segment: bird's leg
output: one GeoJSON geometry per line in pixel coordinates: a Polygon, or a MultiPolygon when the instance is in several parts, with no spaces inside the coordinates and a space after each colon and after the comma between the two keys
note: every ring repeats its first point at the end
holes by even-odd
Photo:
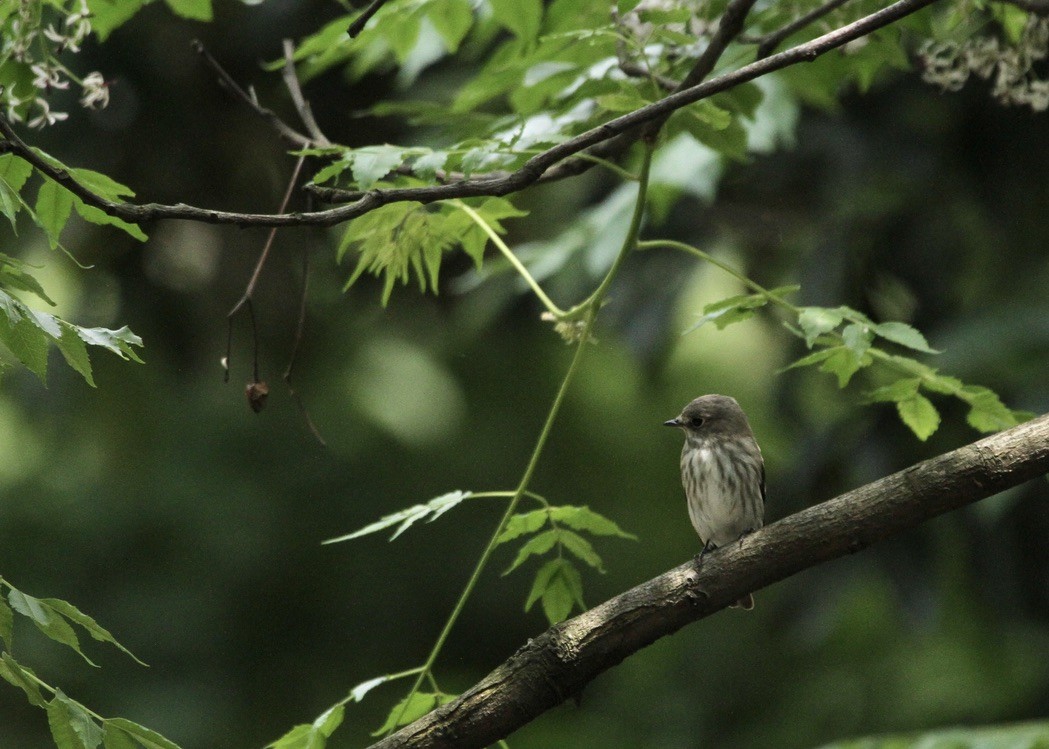
{"type": "Polygon", "coordinates": [[[742,548],[744,538],[754,532],[754,528],[747,528],[743,530],[738,538],[739,548],[742,548]]]}
{"type": "Polygon", "coordinates": [[[714,544],[711,540],[707,540],[704,544],[700,552],[696,555],[695,559],[697,566],[701,564],[704,556],[709,552],[717,548],[716,544],[714,544]]]}

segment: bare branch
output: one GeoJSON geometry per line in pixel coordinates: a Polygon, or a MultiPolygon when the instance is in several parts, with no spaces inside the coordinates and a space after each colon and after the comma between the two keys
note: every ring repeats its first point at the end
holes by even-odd
{"type": "Polygon", "coordinates": [[[384,205],[405,201],[427,203],[455,198],[504,195],[519,191],[539,181],[550,168],[588,148],[620,136],[643,124],[665,117],[676,110],[774,71],[802,62],[810,62],[827,52],[929,6],[937,0],[898,0],[883,9],[810,41],[670,95],[584,132],[529,159],[521,168],[504,176],[467,180],[441,185],[407,188],[373,189],[352,203],[321,211],[266,214],[229,212],[184,205],[116,203],[94,194],[61,169],[54,167],[21,141],[5,118],[0,117],[0,130],[7,142],[0,142],[0,149],[14,153],[91,205],[112,216],[131,223],[141,224],[160,219],[184,219],[208,223],[247,226],[332,226],[359,216],[384,205]]]}
{"type": "Polygon", "coordinates": [[[849,0],[828,0],[826,3],[806,13],[777,30],[759,37],[741,37],[740,42],[758,45],[757,60],[768,56],[786,39],[798,31],[845,4],[849,0]]]}
{"type": "Polygon", "coordinates": [[[310,104],[303,94],[294,63],[294,45],[290,39],[284,39],[283,48],[285,63],[282,69],[282,78],[295,106],[300,118],[310,135],[313,145],[324,147],[332,145],[320,129],[314,118],[310,104]]]}
{"type": "Polygon", "coordinates": [[[853,553],[931,518],[1018,485],[1049,471],[1049,414],[919,464],[789,516],[704,557],[700,567],[691,560],[537,636],[459,698],[373,745],[371,749],[462,749],[489,746],[581,690],[592,679],[658,639],[730,605],[740,597],[823,562],[853,553]]]}
{"type": "Polygon", "coordinates": [[[218,76],[220,84],[265,120],[283,137],[294,145],[301,147],[308,147],[315,144],[311,138],[300,133],[286,123],[273,111],[261,105],[254,94],[244,90],[211,54],[206,49],[201,41],[196,39],[191,42],[191,46],[205,61],[208,65],[218,76]]]}

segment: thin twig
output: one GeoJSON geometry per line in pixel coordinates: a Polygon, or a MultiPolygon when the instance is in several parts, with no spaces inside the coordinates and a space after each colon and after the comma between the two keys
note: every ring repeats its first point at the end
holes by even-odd
{"type": "Polygon", "coordinates": [[[384,5],[387,0],[373,0],[350,25],[347,31],[348,35],[352,38],[358,36],[368,22],[380,8],[384,5]]]}
{"type": "Polygon", "coordinates": [[[324,448],[328,445],[313,421],[300,394],[294,388],[291,381],[291,377],[298,353],[304,334],[307,308],[310,268],[310,257],[308,247],[304,244],[302,250],[303,266],[302,271],[303,279],[302,290],[300,298],[299,315],[292,349],[286,369],[283,375],[283,379],[293,400],[296,404],[308,429],[319,444],[324,448]]]}
{"type": "Polygon", "coordinates": [[[15,154],[89,204],[109,215],[130,223],[143,224],[159,219],[195,220],[206,223],[248,226],[333,226],[394,202],[412,201],[427,203],[454,198],[507,195],[521,190],[541,180],[548,170],[574,155],[617,137],[641,125],[664,117],[676,110],[772,72],[802,62],[811,62],[823,54],[925,8],[938,0],[898,0],[883,9],[807,42],[672,94],[575,136],[531,158],[519,169],[502,177],[471,179],[445,185],[371,190],[357,201],[326,210],[271,214],[228,212],[180,204],[137,204],[111,201],[98,195],[78,182],[66,172],[39,155],[19,138],[6,119],[0,116],[0,131],[8,142],[0,144],[0,149],[15,154]]]}
{"type": "MultiPolygon", "coordinates": [[[[227,354],[224,360],[224,381],[229,382],[232,343],[233,319],[243,306],[247,306],[250,316],[254,339],[254,382],[260,382],[258,367],[258,340],[254,314],[251,302],[263,268],[267,260],[277,232],[278,227],[274,226],[268,234],[253,272],[240,299],[236,302],[227,315],[228,324],[227,347],[227,354]]],[[[277,212],[282,213],[286,210],[299,178],[306,156],[299,156],[279,208],[277,212]]]]}
{"type": "Polygon", "coordinates": [[[826,3],[802,15],[779,29],[757,37],[739,37],[742,43],[757,45],[757,59],[767,57],[788,37],[845,4],[848,0],[830,0],[826,3]]]}
{"type": "Polygon", "coordinates": [[[284,138],[299,147],[308,147],[315,144],[312,139],[296,130],[283,121],[276,113],[260,104],[256,96],[242,88],[222,66],[206,49],[201,41],[196,39],[191,42],[191,46],[204,60],[207,64],[218,76],[220,84],[228,90],[257,114],[266,120],[284,138]]]}
{"type": "Polygon", "coordinates": [[[282,41],[285,61],[282,71],[282,78],[303,124],[311,135],[312,145],[323,147],[331,146],[330,142],[320,129],[314,117],[309,102],[303,95],[297,74],[294,59],[294,44],[289,38],[282,41]]]}

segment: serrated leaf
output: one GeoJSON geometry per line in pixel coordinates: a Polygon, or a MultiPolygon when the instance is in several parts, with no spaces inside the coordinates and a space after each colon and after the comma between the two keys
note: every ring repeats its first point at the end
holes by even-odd
{"type": "Polygon", "coordinates": [[[873,334],[869,327],[860,323],[851,323],[842,330],[842,339],[845,346],[858,358],[862,357],[868,350],[872,344],[873,334]]]}
{"type": "Polygon", "coordinates": [[[882,386],[870,391],[865,395],[870,402],[896,402],[908,399],[916,395],[922,380],[918,377],[902,378],[890,384],[882,386]]]}
{"type": "Polygon", "coordinates": [[[85,629],[93,639],[111,644],[130,657],[137,663],[143,666],[148,666],[120,643],[115,638],[109,631],[100,625],[91,617],[81,611],[73,605],[63,600],[54,598],[46,598],[39,600],[66,618],[85,629]]]}
{"type": "Polygon", "coordinates": [[[82,375],[87,383],[92,387],[96,387],[92,374],[92,369],[85,342],[79,335],[77,327],[64,321],[59,321],[62,332],[61,337],[55,341],[56,345],[66,361],[73,369],[82,375]]]}
{"type": "Polygon", "coordinates": [[[823,359],[819,369],[824,372],[831,373],[837,376],[839,388],[845,388],[853,376],[858,370],[872,363],[869,355],[858,356],[852,349],[845,346],[838,346],[827,349],[828,355],[823,359]]]}
{"type": "Polygon", "coordinates": [[[108,225],[120,229],[139,241],[145,241],[149,238],[138,225],[129,223],[107,214],[97,207],[85,203],[79,198],[73,195],[73,208],[84,220],[97,225],[108,225]]]}
{"type": "MultiPolygon", "coordinates": [[[[105,174],[84,168],[65,168],[69,175],[74,178],[76,182],[87,188],[92,192],[111,201],[117,202],[125,198],[134,197],[135,193],[131,188],[118,182],[105,174]]],[[[52,156],[47,158],[53,162],[58,163],[52,156]]]]}
{"type": "Polygon", "coordinates": [[[21,204],[18,193],[9,185],[4,180],[0,179],[0,213],[7,217],[13,229],[17,234],[17,214],[21,208],[21,204]]]}
{"type": "Polygon", "coordinates": [[[834,348],[819,350],[800,358],[794,362],[781,369],[780,372],[784,372],[791,369],[814,365],[824,361],[834,354],[834,348]]]}
{"type": "Polygon", "coordinates": [[[38,684],[33,678],[34,674],[32,670],[19,664],[6,652],[1,652],[0,657],[0,676],[14,686],[22,689],[30,703],[36,707],[45,708],[47,703],[40,691],[38,684]]]}
{"type": "Polygon", "coordinates": [[[301,724],[294,727],[280,738],[267,745],[266,749],[324,749],[330,736],[343,722],[345,710],[344,705],[338,704],[327,710],[319,716],[310,724],[301,724]]]}
{"type": "Polygon", "coordinates": [[[583,562],[603,573],[605,572],[601,558],[596,552],[591,543],[581,536],[571,531],[558,529],[558,540],[566,549],[583,562]]]}
{"type": "Polygon", "coordinates": [[[433,709],[438,705],[439,694],[434,693],[416,692],[397,703],[391,710],[382,726],[370,735],[375,736],[380,736],[398,727],[410,724],[433,709]]]}
{"type": "Polygon", "coordinates": [[[104,42],[111,32],[132,18],[142,7],[144,0],[87,0],[87,5],[90,11],[92,32],[98,36],[100,42],[104,42]]]}
{"type": "Polygon", "coordinates": [[[501,544],[527,534],[536,532],[547,523],[550,514],[548,509],[541,509],[523,513],[517,513],[509,519],[503,531],[497,539],[496,543],[501,544]]]}
{"type": "Polygon", "coordinates": [[[967,417],[968,423],[974,428],[982,432],[994,432],[1014,426],[1019,423],[1014,413],[1002,403],[998,395],[991,390],[984,387],[967,385],[962,388],[958,396],[970,405],[970,411],[967,417]]]}
{"type": "Polygon", "coordinates": [[[389,680],[389,675],[378,676],[360,683],[353,687],[350,692],[350,696],[353,701],[361,702],[368,692],[389,680]]]}
{"type": "Polygon", "coordinates": [[[102,743],[104,731],[93,719],[83,706],[67,697],[61,690],[56,690],[55,698],[47,705],[48,720],[57,744],[61,747],[64,746],[59,736],[71,747],[87,749],[95,749],[102,743]],[[56,733],[56,721],[59,727],[56,733]]]}
{"type": "Polygon", "coordinates": [[[131,346],[143,347],[143,340],[131,331],[126,325],[119,329],[115,330],[103,328],[86,328],[76,327],[77,333],[82,340],[89,345],[102,347],[118,355],[123,359],[144,363],[131,346]]]}
{"type": "Polygon", "coordinates": [[[942,352],[930,347],[923,334],[911,326],[901,322],[888,322],[879,324],[874,327],[874,332],[881,337],[908,348],[926,353],[935,354],[942,352]]]}
{"type": "Polygon", "coordinates": [[[430,500],[425,504],[418,504],[400,511],[387,515],[372,523],[358,530],[348,534],[323,541],[323,545],[355,539],[396,525],[400,525],[389,540],[393,540],[415,523],[423,519],[428,515],[433,514],[435,519],[470,496],[471,492],[458,490],[440,496],[430,500]]]}
{"type": "Polygon", "coordinates": [[[387,145],[381,145],[356,149],[351,153],[352,159],[350,167],[354,180],[362,190],[367,190],[402,164],[407,154],[403,148],[387,145]]]}
{"type": "Polygon", "coordinates": [[[930,391],[947,395],[958,395],[964,386],[963,382],[956,378],[932,372],[923,379],[923,386],[930,391]]]}
{"type": "Polygon", "coordinates": [[[637,540],[636,536],[622,530],[615,522],[592,510],[587,506],[558,506],[551,509],[550,514],[556,522],[574,529],[584,531],[601,536],[613,536],[633,540],[637,540]]]}
{"type": "Polygon", "coordinates": [[[39,225],[44,230],[48,237],[50,246],[53,250],[59,245],[61,233],[71,214],[74,198],[70,192],[49,178],[45,178],[38,193],[34,211],[39,225]]]}
{"type": "Polygon", "coordinates": [[[531,556],[544,554],[552,549],[559,540],[560,532],[554,528],[535,535],[521,546],[516,557],[509,567],[502,574],[503,576],[507,575],[521,565],[531,556]]]}
{"type": "Polygon", "coordinates": [[[43,600],[35,598],[15,589],[11,589],[8,595],[8,601],[14,610],[30,619],[38,629],[49,638],[69,647],[79,654],[89,665],[96,666],[82,651],[76,634],[71,625],[62,616],[43,600]]]}
{"type": "Polygon", "coordinates": [[[27,162],[11,153],[0,154],[0,180],[8,185],[14,193],[19,193],[33,172],[33,167],[27,162]]]}
{"type": "Polygon", "coordinates": [[[718,106],[708,99],[704,99],[691,106],[689,110],[692,115],[711,128],[717,131],[724,130],[730,126],[733,120],[732,113],[718,106]]]}
{"type": "Polygon", "coordinates": [[[927,440],[938,428],[940,421],[939,414],[933,403],[919,393],[909,398],[897,402],[897,409],[901,419],[921,441],[927,440]]]}
{"type": "MultiPolygon", "coordinates": [[[[32,293],[54,307],[55,302],[48,296],[41,285],[30,273],[27,264],[0,252],[0,286],[32,293]]],[[[19,318],[23,316],[19,314],[15,317],[19,318]]]]}
{"type": "Polygon", "coordinates": [[[844,319],[840,310],[820,307],[804,307],[798,317],[798,323],[804,335],[806,345],[811,348],[819,336],[836,328],[844,319]]]}
{"type": "Polygon", "coordinates": [[[0,289],[0,304],[7,314],[0,318],[0,341],[15,357],[20,362],[46,383],[48,345],[51,339],[28,314],[28,309],[19,303],[15,302],[4,292],[0,289]],[[11,323],[12,310],[26,313],[17,322],[11,323]]]}
{"type": "Polygon", "coordinates": [[[106,728],[113,727],[131,736],[145,749],[181,749],[178,745],[155,731],[123,718],[114,718],[103,721],[106,728]]]}
{"type": "Polygon", "coordinates": [[[551,625],[556,624],[566,619],[576,605],[582,610],[586,610],[582,597],[582,582],[580,574],[573,564],[564,559],[554,560],[557,565],[550,577],[541,599],[544,613],[551,625]]]}

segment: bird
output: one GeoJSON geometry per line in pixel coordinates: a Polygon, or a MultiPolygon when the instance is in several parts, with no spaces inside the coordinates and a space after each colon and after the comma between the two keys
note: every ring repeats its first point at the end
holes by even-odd
{"type": "MultiPolygon", "coordinates": [[[[681,479],[685,492],[690,520],[703,545],[697,557],[698,562],[709,551],[739,539],[763,526],[766,489],[764,464],[761,452],[744,412],[736,400],[726,395],[712,394],[699,397],[688,403],[677,417],[664,422],[665,426],[681,428],[686,436],[680,459],[681,479]]],[[[754,608],[753,597],[749,593],[732,606],[746,609],[754,608]]]]}

